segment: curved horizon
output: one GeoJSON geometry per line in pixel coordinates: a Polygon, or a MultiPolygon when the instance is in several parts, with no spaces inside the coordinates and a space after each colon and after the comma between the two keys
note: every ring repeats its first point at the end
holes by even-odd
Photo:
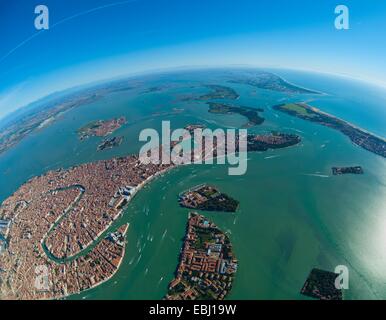
{"type": "MultiPolygon", "coordinates": [[[[292,68],[267,66],[240,64],[231,64],[227,65],[184,65],[146,70],[111,77],[103,78],[99,80],[83,83],[53,91],[17,108],[17,109],[10,112],[1,117],[0,118],[0,123],[17,113],[20,112],[34,104],[39,104],[39,102],[54,95],[63,93],[65,95],[73,93],[71,92],[65,93],[67,91],[81,91],[82,89],[91,88],[100,84],[121,80],[144,76],[157,75],[164,73],[170,73],[186,71],[214,70],[229,69],[258,69],[273,73],[272,70],[293,71],[303,73],[308,73],[339,78],[347,78],[349,81],[356,82],[376,88],[381,89],[386,91],[386,84],[381,84],[367,80],[350,76],[345,74],[326,72],[316,70],[292,68]]],[[[288,82],[282,75],[277,75],[288,82]]],[[[290,83],[293,84],[300,86],[295,83],[290,83]]],[[[313,88],[305,88],[309,90],[313,88]]],[[[53,101],[56,97],[52,97],[53,101]]]]}
{"type": "Polygon", "coordinates": [[[37,31],[33,25],[35,4],[31,1],[28,6],[18,6],[18,0],[5,5],[0,26],[11,32],[5,33],[0,46],[0,62],[2,81],[0,85],[0,119],[48,95],[74,87],[114,78],[177,68],[183,66],[196,67],[217,67],[233,65],[245,65],[262,68],[280,68],[340,75],[386,88],[386,67],[382,54],[385,50],[386,43],[373,31],[386,28],[384,16],[386,4],[379,2],[365,7],[359,0],[347,0],[346,4],[350,10],[350,30],[335,30],[334,25],[336,3],[331,0],[315,3],[299,0],[290,3],[245,0],[242,4],[235,1],[224,3],[219,0],[198,4],[192,1],[166,1],[138,0],[117,1],[107,0],[83,1],[79,3],[73,0],[68,1],[64,4],[49,0],[45,3],[50,11],[50,29],[37,31]]]}

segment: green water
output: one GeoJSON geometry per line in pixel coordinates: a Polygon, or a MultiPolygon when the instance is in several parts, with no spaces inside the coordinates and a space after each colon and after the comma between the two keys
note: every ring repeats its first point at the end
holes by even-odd
{"type": "MultiPolygon", "coordinates": [[[[240,201],[240,208],[235,214],[223,213],[203,213],[230,235],[240,265],[230,298],[241,299],[303,299],[299,292],[310,270],[314,267],[332,270],[338,265],[346,265],[350,271],[350,289],[345,292],[345,297],[353,299],[374,298],[386,298],[386,168],[385,160],[351,144],[348,139],[338,132],[281,114],[277,114],[269,107],[280,102],[304,100],[310,96],[291,96],[241,85],[231,85],[241,96],[236,104],[264,108],[265,123],[249,131],[259,133],[274,129],[297,133],[304,139],[300,146],[248,155],[248,170],[244,176],[228,176],[226,165],[196,165],[179,167],[152,182],[138,193],[120,219],[116,221],[109,231],[126,222],[130,223],[127,238],[126,253],[121,267],[111,280],[93,289],[70,297],[72,299],[160,299],[166,292],[167,284],[173,277],[184,234],[188,210],[178,207],[177,196],[181,191],[204,182],[214,184],[226,193],[240,201]],[[366,175],[330,177],[330,166],[358,165],[363,165],[366,175]]],[[[178,97],[190,92],[207,92],[202,88],[190,88],[196,82],[225,84],[222,73],[212,73],[173,75],[148,80],[150,84],[171,81],[178,84],[165,91],[143,95],[140,89],[113,95],[66,113],[60,121],[22,141],[19,145],[0,157],[0,172],[3,181],[0,186],[0,199],[7,197],[28,178],[54,168],[65,167],[94,160],[138,152],[141,145],[137,137],[142,128],[160,128],[162,120],[170,120],[174,128],[201,121],[212,127],[236,127],[245,123],[245,119],[237,115],[214,115],[208,113],[206,104],[178,101],[178,97]],[[114,134],[126,137],[118,148],[101,152],[96,151],[99,137],[80,142],[76,136],[76,129],[92,120],[104,119],[125,115],[129,123],[114,134]],[[170,111],[175,107],[184,108],[184,113],[164,116],[150,116],[153,112],[170,111]]],[[[375,110],[377,101],[386,101],[386,94],[363,88],[362,95],[355,91],[355,96],[348,99],[341,92],[350,92],[350,86],[358,90],[357,85],[314,75],[282,71],[284,77],[300,85],[330,93],[322,97],[316,97],[315,105],[381,135],[385,135],[382,119],[384,112],[369,115],[369,110],[375,110]],[[357,98],[367,96],[369,104],[357,98]]]]}

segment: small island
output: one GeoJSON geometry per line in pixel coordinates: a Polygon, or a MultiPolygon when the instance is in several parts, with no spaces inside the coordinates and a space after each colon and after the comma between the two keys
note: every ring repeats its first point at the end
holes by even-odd
{"type": "Polygon", "coordinates": [[[276,132],[271,132],[270,134],[258,135],[247,135],[247,148],[248,152],[265,151],[269,149],[278,149],[296,145],[301,142],[300,136],[293,134],[284,133],[276,132]]]}
{"type": "Polygon", "coordinates": [[[146,94],[152,93],[156,93],[172,88],[172,85],[170,84],[166,84],[164,85],[160,85],[152,86],[146,89],[143,93],[146,94]]]}
{"type": "Polygon", "coordinates": [[[208,112],[216,114],[239,114],[247,118],[248,122],[242,126],[245,128],[252,127],[256,125],[259,125],[263,123],[265,119],[259,116],[258,112],[263,112],[264,110],[260,108],[255,109],[255,108],[236,106],[229,105],[221,103],[208,102],[209,108],[208,112]]]}
{"type": "Polygon", "coordinates": [[[206,85],[205,87],[212,90],[212,92],[200,96],[198,100],[203,100],[222,99],[226,99],[235,100],[239,98],[239,94],[233,89],[229,87],[220,85],[206,85]]]}
{"type": "Polygon", "coordinates": [[[354,174],[364,174],[364,171],[362,167],[360,166],[353,166],[351,167],[332,167],[332,171],[333,175],[354,174]]]}
{"type": "Polygon", "coordinates": [[[274,109],[299,118],[305,120],[317,123],[322,125],[339,131],[348,137],[356,145],[371,152],[386,158],[386,139],[377,136],[351,124],[332,115],[326,113],[316,108],[303,103],[292,103],[290,104],[283,104],[274,106],[273,109],[274,109]]]}
{"type": "Polygon", "coordinates": [[[236,211],[239,205],[238,201],[219,191],[216,187],[205,184],[203,184],[195,187],[184,192],[179,195],[179,202],[180,206],[187,208],[199,210],[211,211],[234,212],[236,211]]]}
{"type": "Polygon", "coordinates": [[[301,290],[301,294],[314,298],[322,300],[343,300],[342,290],[335,287],[335,281],[338,275],[336,273],[315,268],[310,272],[310,273],[302,289],[301,290]]]}
{"type": "Polygon", "coordinates": [[[124,138],[123,136],[118,136],[120,137],[113,137],[104,139],[98,146],[96,150],[101,151],[106,149],[110,149],[119,146],[122,142],[124,138]]]}
{"type": "Polygon", "coordinates": [[[164,299],[168,300],[223,300],[231,290],[234,277],[237,271],[238,263],[233,253],[232,246],[227,235],[218,228],[215,224],[199,214],[193,212],[189,214],[186,232],[182,249],[179,260],[179,264],[175,273],[175,278],[169,285],[168,292],[164,299]]]}
{"type": "Polygon", "coordinates": [[[115,118],[108,120],[100,120],[94,121],[78,129],[78,131],[79,139],[82,140],[86,139],[92,136],[103,137],[108,135],[111,134],[118,129],[123,125],[127,122],[126,121],[125,117],[121,117],[119,118],[115,118]]]}
{"type": "Polygon", "coordinates": [[[128,81],[128,79],[121,79],[123,80],[109,82],[86,89],[79,90],[75,90],[71,93],[65,94],[53,94],[31,104],[10,115],[10,117],[2,119],[2,123],[6,120],[7,125],[0,125],[0,154],[6,151],[16,145],[22,140],[32,133],[45,128],[59,120],[65,113],[78,107],[92,103],[115,92],[122,92],[130,90],[134,88],[128,81]]]}

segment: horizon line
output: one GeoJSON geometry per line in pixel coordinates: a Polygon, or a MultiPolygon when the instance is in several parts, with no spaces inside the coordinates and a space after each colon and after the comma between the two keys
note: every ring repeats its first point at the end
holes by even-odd
{"type": "MultiPolygon", "coordinates": [[[[81,83],[76,85],[53,91],[18,107],[14,110],[7,113],[0,117],[0,123],[11,115],[24,109],[35,103],[40,103],[38,102],[54,94],[58,94],[68,90],[73,90],[80,89],[83,87],[91,87],[95,85],[117,80],[139,76],[144,76],[154,74],[160,74],[164,72],[171,72],[181,70],[181,71],[185,70],[198,69],[196,70],[205,69],[239,68],[273,69],[295,71],[308,73],[312,73],[350,79],[351,80],[378,87],[378,88],[386,90],[386,82],[380,82],[365,78],[361,78],[343,73],[337,73],[305,68],[285,67],[269,65],[259,65],[245,63],[241,64],[210,65],[182,65],[170,67],[165,67],[146,69],[137,72],[127,73],[94,81],[81,83]]],[[[280,78],[284,78],[282,76],[278,75],[280,78]]]]}

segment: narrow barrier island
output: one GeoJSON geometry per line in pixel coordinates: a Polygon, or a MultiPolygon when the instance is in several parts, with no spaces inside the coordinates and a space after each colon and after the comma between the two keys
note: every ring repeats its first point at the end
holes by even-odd
{"type": "Polygon", "coordinates": [[[304,120],[314,122],[339,131],[348,137],[355,144],[371,152],[386,158],[386,140],[353,125],[332,115],[326,113],[316,108],[303,103],[292,103],[288,104],[282,104],[274,106],[273,109],[277,110],[304,120]]]}
{"type": "Polygon", "coordinates": [[[248,85],[261,89],[269,90],[291,94],[321,94],[313,90],[308,89],[300,87],[296,85],[290,83],[285,80],[277,75],[269,72],[256,72],[256,73],[237,78],[229,81],[229,83],[241,84],[248,85]]]}

